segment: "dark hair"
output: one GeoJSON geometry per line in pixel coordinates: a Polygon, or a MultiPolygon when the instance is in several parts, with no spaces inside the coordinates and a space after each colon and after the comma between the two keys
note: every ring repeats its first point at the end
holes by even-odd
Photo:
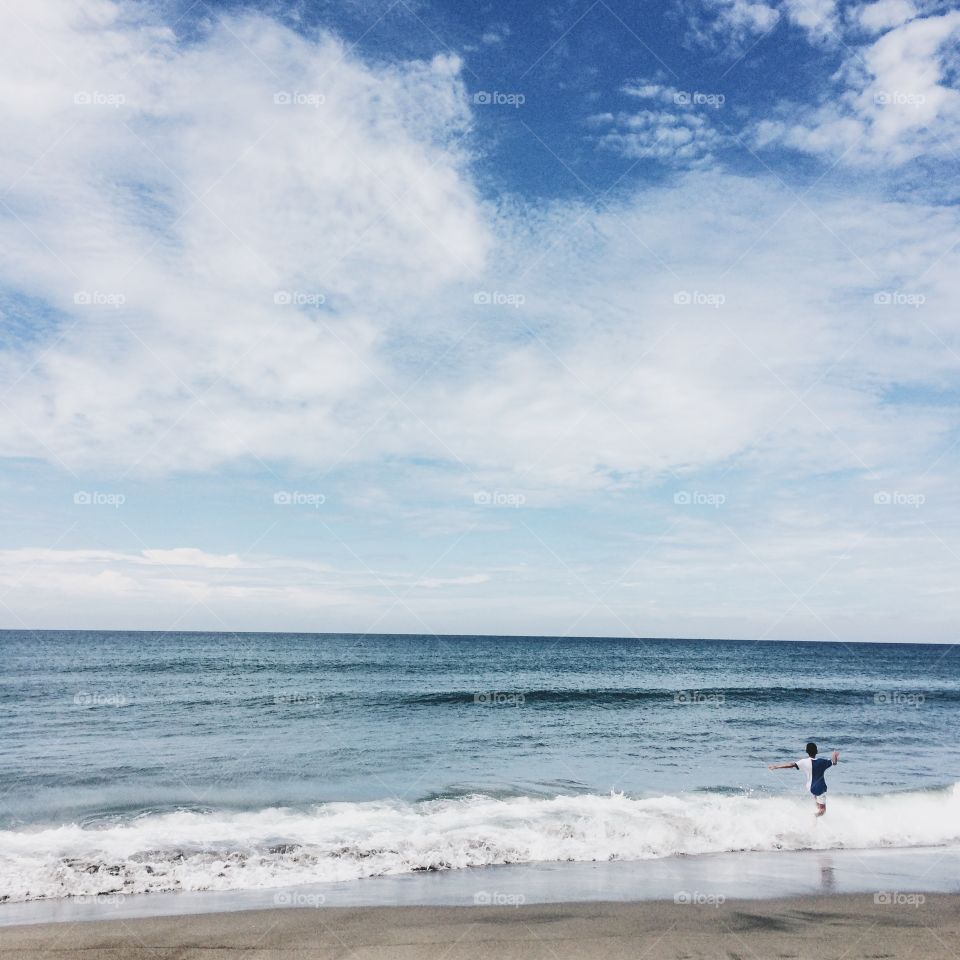
{"type": "Polygon", "coordinates": [[[816,757],[818,751],[817,744],[813,742],[808,742],[806,745],[806,750],[807,754],[811,757],[816,757]]]}

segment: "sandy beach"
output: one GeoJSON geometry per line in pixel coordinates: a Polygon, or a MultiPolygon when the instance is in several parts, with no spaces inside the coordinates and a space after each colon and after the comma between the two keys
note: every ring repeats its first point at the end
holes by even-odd
{"type": "Polygon", "coordinates": [[[671,902],[591,903],[477,907],[286,908],[205,915],[30,925],[0,929],[0,952],[6,958],[179,958],[294,958],[383,960],[454,960],[484,956],[554,960],[602,958],[765,958],[782,957],[830,960],[865,958],[956,958],[960,921],[960,896],[928,895],[918,904],[913,900],[876,903],[872,894],[770,900],[731,900],[718,904],[675,904],[671,902]]]}

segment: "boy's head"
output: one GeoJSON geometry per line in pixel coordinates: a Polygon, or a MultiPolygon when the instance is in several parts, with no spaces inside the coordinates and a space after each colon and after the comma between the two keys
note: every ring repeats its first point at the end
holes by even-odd
{"type": "Polygon", "coordinates": [[[806,745],[806,751],[809,757],[815,758],[818,752],[817,744],[813,742],[808,742],[806,745]]]}

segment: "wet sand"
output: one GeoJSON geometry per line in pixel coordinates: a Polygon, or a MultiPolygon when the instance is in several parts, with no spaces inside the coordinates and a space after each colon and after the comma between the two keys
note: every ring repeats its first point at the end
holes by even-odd
{"type": "Polygon", "coordinates": [[[889,895],[886,902],[876,902],[874,896],[857,894],[760,900],[728,900],[721,903],[605,902],[456,907],[442,906],[329,908],[293,907],[211,914],[37,924],[0,928],[0,955],[4,958],[139,958],[157,960],[295,958],[369,960],[466,960],[470,958],[577,960],[737,958],[809,958],[813,960],[900,958],[957,960],[960,955],[960,895],[889,895]]]}

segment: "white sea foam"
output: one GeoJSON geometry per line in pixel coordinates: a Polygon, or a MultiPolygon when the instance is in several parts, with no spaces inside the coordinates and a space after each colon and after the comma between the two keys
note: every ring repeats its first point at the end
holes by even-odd
{"type": "Polygon", "coordinates": [[[179,812],[151,815],[98,827],[67,826],[0,831],[0,900],[25,900],[68,896],[174,890],[220,890],[266,888],[429,870],[521,862],[631,860],[732,851],[934,846],[960,842],[960,784],[941,790],[869,796],[835,795],[826,818],[815,820],[810,798],[702,794],[633,798],[617,794],[498,799],[481,795],[419,802],[330,803],[309,809],[273,808],[250,812],[179,812]]]}

